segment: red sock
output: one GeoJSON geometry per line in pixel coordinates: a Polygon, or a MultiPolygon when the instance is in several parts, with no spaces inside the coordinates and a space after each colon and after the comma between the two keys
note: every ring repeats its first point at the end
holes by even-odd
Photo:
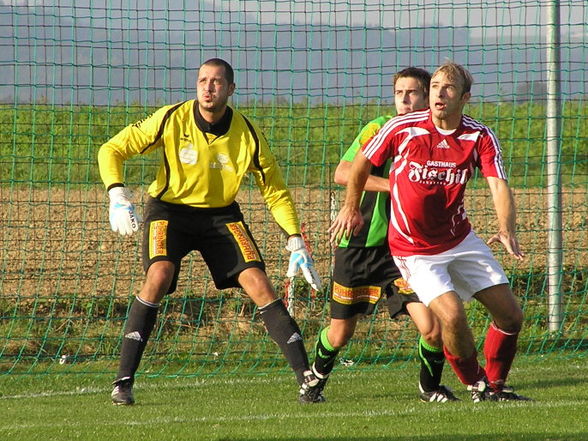
{"type": "Polygon", "coordinates": [[[492,322],[487,332],[484,348],[484,353],[486,361],[486,372],[491,387],[497,390],[501,390],[505,382],[511,367],[517,348],[518,332],[514,333],[507,333],[501,330],[492,322]]]}
{"type": "Polygon", "coordinates": [[[476,349],[471,356],[467,358],[462,358],[455,356],[449,352],[445,346],[443,347],[446,359],[452,367],[457,376],[462,383],[466,385],[471,385],[485,377],[485,371],[479,364],[477,358],[477,353],[476,349]]]}

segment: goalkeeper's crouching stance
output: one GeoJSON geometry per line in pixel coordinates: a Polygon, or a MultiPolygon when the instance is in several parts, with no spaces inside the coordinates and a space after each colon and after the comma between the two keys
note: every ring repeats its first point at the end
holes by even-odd
{"type": "Polygon", "coordinates": [[[112,230],[123,235],[129,235],[139,230],[140,220],[123,183],[122,162],[136,154],[146,154],[160,148],[163,159],[155,180],[149,188],[144,217],[142,256],[146,279],[131,307],[125,328],[119,368],[111,395],[113,404],[125,405],[134,404],[133,383],[144,350],[156,321],[159,305],[164,296],[175,291],[182,260],[192,249],[200,252],[210,271],[217,289],[241,287],[257,306],[268,333],[279,346],[298,379],[300,402],[316,402],[311,391],[319,383],[311,372],[300,329],[276,294],[265,272],[265,264],[235,199],[245,173],[252,173],[271,213],[288,238],[287,247],[291,254],[287,276],[293,276],[301,270],[306,280],[317,290],[321,290],[321,282],[300,233],[298,217],[290,194],[282,178],[280,170],[261,131],[242,114],[227,105],[228,98],[234,93],[233,71],[230,65],[221,59],[210,59],[199,68],[197,84],[197,99],[161,108],[149,117],[125,128],[101,147],[98,156],[100,172],[110,198],[110,221],[112,230]]]}

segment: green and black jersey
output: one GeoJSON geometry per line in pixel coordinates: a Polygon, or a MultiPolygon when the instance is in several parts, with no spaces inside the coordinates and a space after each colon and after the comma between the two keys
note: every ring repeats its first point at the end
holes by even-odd
{"type": "MultiPolygon", "coordinates": [[[[388,229],[390,208],[390,196],[388,192],[364,192],[361,199],[360,208],[364,221],[364,226],[357,236],[352,235],[349,239],[343,238],[338,246],[344,248],[353,247],[377,247],[387,244],[386,238],[388,229]]],[[[365,125],[341,159],[351,162],[364,144],[375,135],[378,131],[392,116],[390,114],[376,118],[365,125]]],[[[391,164],[391,159],[379,167],[372,167],[371,174],[380,177],[388,177],[391,164]]]]}

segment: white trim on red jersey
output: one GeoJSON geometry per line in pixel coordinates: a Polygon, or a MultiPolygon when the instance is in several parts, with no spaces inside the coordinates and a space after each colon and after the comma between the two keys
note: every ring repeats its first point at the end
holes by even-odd
{"type": "Polygon", "coordinates": [[[507,181],[507,175],[505,171],[502,159],[502,152],[499,141],[493,131],[488,127],[480,123],[467,115],[463,115],[462,122],[463,126],[474,129],[480,130],[480,134],[485,131],[493,142],[492,143],[496,152],[495,159],[495,167],[499,178],[507,181]]]}
{"type": "Polygon", "coordinates": [[[380,146],[390,132],[400,125],[410,122],[425,121],[429,118],[429,110],[413,112],[398,116],[391,119],[384,125],[370,141],[368,141],[362,150],[365,156],[369,159],[380,146]]]}

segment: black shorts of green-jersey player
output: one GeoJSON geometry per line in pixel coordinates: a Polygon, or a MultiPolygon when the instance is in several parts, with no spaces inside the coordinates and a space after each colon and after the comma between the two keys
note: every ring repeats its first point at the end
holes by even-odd
{"type": "Polygon", "coordinates": [[[390,317],[394,318],[401,314],[408,314],[406,307],[408,303],[420,301],[417,296],[404,282],[386,244],[378,247],[338,247],[335,252],[335,262],[333,276],[333,287],[330,300],[331,317],[337,319],[347,319],[359,314],[369,315],[373,313],[378,302],[385,294],[386,301],[390,317]]]}

